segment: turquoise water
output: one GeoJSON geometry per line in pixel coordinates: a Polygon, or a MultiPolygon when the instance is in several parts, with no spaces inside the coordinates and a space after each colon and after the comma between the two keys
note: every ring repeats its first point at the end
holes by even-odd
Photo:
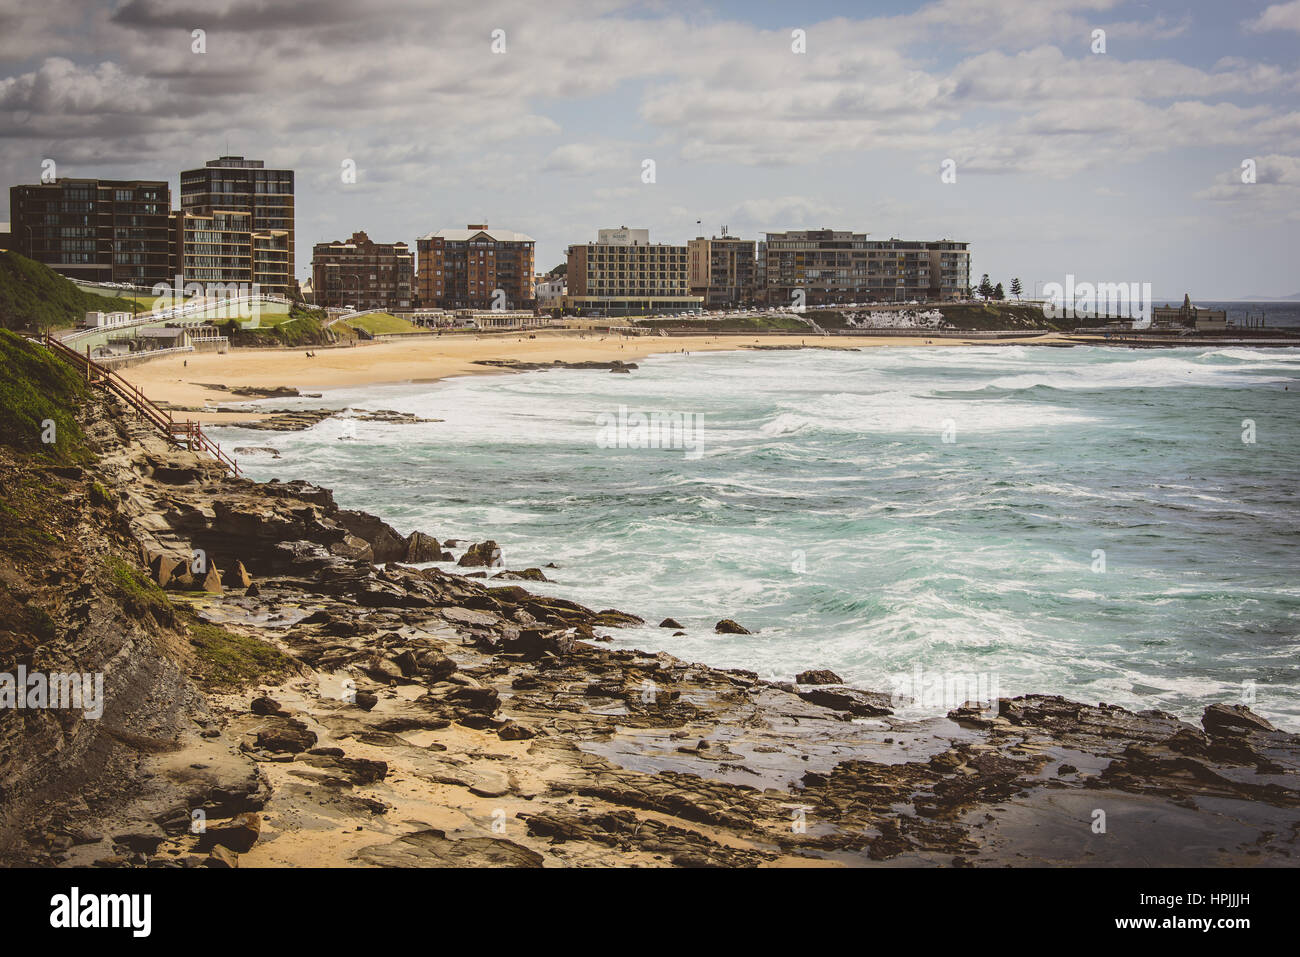
{"type": "Polygon", "coordinates": [[[861,687],[895,690],[902,676],[984,675],[1001,695],[1040,692],[1196,716],[1207,703],[1251,701],[1256,710],[1288,728],[1300,728],[1300,423],[1300,350],[1184,349],[1163,351],[1009,346],[668,355],[645,360],[633,375],[572,371],[460,378],[436,384],[332,392],[333,404],[402,410],[445,422],[402,426],[332,419],[304,433],[280,434],[223,429],[222,444],[277,447],[285,458],[241,457],[252,478],[304,478],[334,488],[339,503],[376,512],[404,532],[419,528],[443,538],[497,539],[511,569],[556,562],[555,584],[535,587],[600,608],[615,607],[645,616],[651,627],[615,631],[616,642],[784,680],[808,667],[826,667],[861,687]],[[609,448],[601,425],[622,406],[629,412],[677,412],[701,415],[698,456],[681,448],[609,448]],[[724,616],[758,632],[751,636],[715,636],[711,625],[724,616]],[[668,615],[687,625],[684,638],[652,625],[668,615]],[[1242,441],[1247,418],[1254,423],[1254,443],[1242,441]]]}

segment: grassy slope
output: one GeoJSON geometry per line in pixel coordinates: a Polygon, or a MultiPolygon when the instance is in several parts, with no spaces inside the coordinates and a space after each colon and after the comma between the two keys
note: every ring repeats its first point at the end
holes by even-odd
{"type": "Polygon", "coordinates": [[[323,324],[327,317],[324,311],[301,306],[294,302],[290,308],[288,317],[273,325],[250,329],[241,329],[238,320],[230,320],[220,326],[223,334],[229,337],[231,345],[237,347],[258,347],[324,345],[334,341],[331,331],[324,328],[323,324]]]}
{"type": "Polygon", "coordinates": [[[387,313],[370,313],[340,324],[345,324],[353,330],[362,330],[372,335],[398,334],[421,331],[419,327],[408,321],[387,313]]]}
{"type": "Polygon", "coordinates": [[[83,435],[72,411],[85,395],[85,383],[75,372],[46,349],[5,330],[0,330],[0,444],[57,463],[82,462],[86,457],[83,435]],[[54,443],[44,442],[42,437],[54,437],[54,443]]]}
{"type": "Polygon", "coordinates": [[[0,328],[37,330],[67,328],[81,321],[87,311],[132,311],[132,302],[86,291],[42,264],[26,258],[12,251],[4,251],[0,256],[0,328]]]}

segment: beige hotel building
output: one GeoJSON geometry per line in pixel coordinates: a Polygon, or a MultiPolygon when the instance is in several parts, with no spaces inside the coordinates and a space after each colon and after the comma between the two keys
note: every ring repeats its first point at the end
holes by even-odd
{"type": "Polygon", "coordinates": [[[567,269],[568,294],[564,298],[566,308],[604,317],[657,314],[701,310],[704,297],[690,294],[687,249],[685,245],[651,244],[648,229],[624,228],[599,229],[597,242],[570,246],[568,250],[567,269]]]}

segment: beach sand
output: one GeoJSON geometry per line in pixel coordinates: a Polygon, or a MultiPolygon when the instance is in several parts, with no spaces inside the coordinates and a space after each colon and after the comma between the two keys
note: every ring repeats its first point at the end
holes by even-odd
{"type": "MultiPolygon", "coordinates": [[[[219,384],[231,389],[243,387],[290,387],[306,393],[366,385],[437,381],[448,377],[471,374],[500,374],[509,370],[474,364],[476,360],[514,359],[525,362],[636,361],[650,355],[683,351],[692,353],[778,346],[841,349],[1009,344],[1029,342],[1046,344],[1057,337],[1034,333],[1015,339],[926,338],[919,336],[756,336],[626,337],[542,331],[534,338],[506,335],[420,337],[333,348],[313,347],[314,357],[306,356],[307,349],[237,349],[223,354],[201,353],[168,356],[122,370],[122,375],[151,399],[183,407],[230,406],[251,400],[208,385],[219,384]]],[[[261,413],[223,413],[198,411],[179,416],[213,424],[255,420],[261,413]]]]}

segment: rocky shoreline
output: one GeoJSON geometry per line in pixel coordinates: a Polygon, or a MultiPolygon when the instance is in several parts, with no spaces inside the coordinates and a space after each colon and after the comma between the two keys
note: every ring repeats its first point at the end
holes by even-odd
{"type": "Polygon", "coordinates": [[[1300,735],[1278,731],[1243,706],[1214,705],[1195,726],[1165,714],[1030,695],[925,721],[900,720],[886,695],[843,686],[830,672],[810,670],[789,683],[602,644],[610,629],[641,621],[634,613],[535,595],[513,581],[546,577],[542,569],[506,571],[491,540],[466,547],[456,566],[504,579],[480,581],[436,567],[461,546],[418,531],[404,536],[375,516],[337,506],[330,491],[304,482],[258,484],[229,476],[200,456],[176,449],[100,400],[86,415],[98,462],[47,476],[71,502],[95,486],[104,550],[118,549],[139,575],[142,598],[104,612],[108,594],[88,587],[59,612],[85,668],[101,659],[109,699],[102,719],[43,726],[44,739],[6,738],[7,839],[0,851],[6,863],[148,867],[353,866],[1266,865],[1294,864],[1300,830],[1300,735]]]}

